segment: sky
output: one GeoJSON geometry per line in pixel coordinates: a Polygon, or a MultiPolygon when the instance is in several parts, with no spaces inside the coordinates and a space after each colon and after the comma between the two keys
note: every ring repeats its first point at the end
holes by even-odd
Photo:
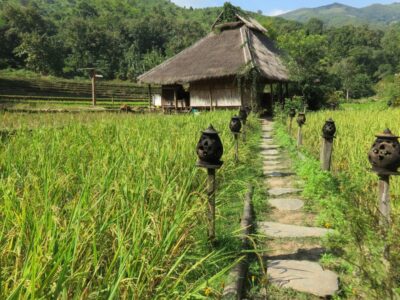
{"type": "MultiPolygon", "coordinates": [[[[293,10],[306,7],[308,8],[321,6],[331,4],[334,2],[338,2],[347,5],[355,7],[364,7],[376,3],[389,4],[397,1],[395,0],[346,0],[341,1],[333,0],[281,0],[277,1],[263,0],[229,0],[233,5],[238,6],[246,10],[253,11],[261,10],[265,15],[274,16],[293,10]]],[[[222,6],[227,0],[170,0],[173,2],[181,6],[183,6],[196,8],[222,6]]]]}

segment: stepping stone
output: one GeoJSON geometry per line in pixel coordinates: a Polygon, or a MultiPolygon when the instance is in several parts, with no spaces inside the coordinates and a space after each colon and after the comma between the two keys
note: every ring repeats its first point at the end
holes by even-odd
{"type": "Polygon", "coordinates": [[[300,188],[305,184],[293,176],[288,175],[290,176],[280,177],[268,177],[264,180],[265,184],[270,188],[268,189],[277,188],[283,188],[292,187],[294,186],[300,188]]]}
{"type": "Polygon", "coordinates": [[[267,171],[273,171],[285,169],[287,171],[291,171],[290,166],[287,162],[284,162],[280,160],[275,159],[273,160],[264,160],[263,167],[264,170],[267,171]]]}
{"type": "Polygon", "coordinates": [[[297,193],[302,191],[303,190],[289,187],[286,187],[282,188],[273,188],[268,191],[269,195],[274,196],[281,196],[283,195],[297,193]]]}
{"type": "Polygon", "coordinates": [[[281,152],[275,149],[270,149],[272,150],[265,150],[260,152],[264,155],[279,155],[280,153],[281,152]]]}
{"type": "Polygon", "coordinates": [[[262,136],[263,140],[272,140],[272,136],[263,136],[263,138],[262,136]]]}
{"type": "Polygon", "coordinates": [[[263,155],[264,159],[265,162],[269,162],[275,160],[280,160],[282,157],[279,155],[263,155]]]}
{"type": "Polygon", "coordinates": [[[261,233],[265,234],[267,236],[275,238],[295,238],[318,237],[323,237],[328,233],[333,231],[331,230],[322,228],[301,226],[284,224],[279,223],[275,222],[259,222],[258,225],[261,233]]]}
{"type": "Polygon", "coordinates": [[[264,161],[264,166],[272,166],[279,165],[283,165],[284,163],[279,160],[273,159],[275,160],[270,160],[264,161]]]}
{"type": "Polygon", "coordinates": [[[260,147],[261,152],[262,151],[271,150],[275,150],[280,148],[280,146],[279,145],[269,144],[268,145],[264,145],[260,147]]]}
{"type": "Polygon", "coordinates": [[[280,172],[275,171],[271,172],[267,172],[263,174],[267,177],[285,177],[295,175],[295,173],[291,172],[280,172]]]}
{"type": "Polygon", "coordinates": [[[274,140],[271,138],[266,138],[268,139],[264,139],[262,142],[262,146],[268,146],[274,144],[274,140]]]}
{"type": "Polygon", "coordinates": [[[294,181],[295,181],[294,178],[288,178],[290,177],[283,178],[279,178],[279,177],[277,178],[269,178],[265,180],[265,181],[270,188],[279,187],[286,187],[291,186],[294,181]]]}
{"type": "Polygon", "coordinates": [[[269,166],[265,166],[263,167],[263,171],[264,173],[275,172],[289,172],[290,170],[287,166],[281,165],[273,165],[269,166]]]}
{"type": "Polygon", "coordinates": [[[281,211],[292,211],[299,210],[304,206],[304,202],[303,201],[299,199],[279,198],[269,199],[269,204],[274,207],[281,211]]]}
{"type": "Polygon", "coordinates": [[[278,287],[288,288],[322,297],[332,296],[338,289],[338,275],[329,270],[325,270],[318,264],[319,263],[301,260],[272,260],[268,262],[267,273],[272,284],[278,287]]]}

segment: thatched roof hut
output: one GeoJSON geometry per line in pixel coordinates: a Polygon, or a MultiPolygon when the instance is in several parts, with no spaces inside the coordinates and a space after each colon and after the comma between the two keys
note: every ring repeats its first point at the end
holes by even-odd
{"type": "Polygon", "coordinates": [[[212,32],[188,48],[142,75],[138,78],[140,83],[163,85],[163,105],[200,107],[235,107],[251,104],[251,87],[244,85],[242,92],[237,79],[250,70],[257,70],[259,81],[265,84],[270,83],[285,82],[289,80],[288,73],[279,56],[279,52],[269,38],[265,35],[266,29],[253,19],[236,15],[236,22],[218,24],[218,20],[214,23],[212,32]],[[189,93],[181,87],[189,83],[189,93]],[[186,97],[185,101],[180,104],[178,103],[181,97],[186,97]]]}

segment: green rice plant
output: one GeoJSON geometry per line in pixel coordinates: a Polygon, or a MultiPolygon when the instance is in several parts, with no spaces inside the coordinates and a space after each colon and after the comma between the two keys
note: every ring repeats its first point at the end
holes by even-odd
{"type": "MultiPolygon", "coordinates": [[[[303,146],[301,150],[306,154],[306,159],[298,162],[298,170],[300,175],[305,178],[307,183],[304,191],[314,207],[320,214],[320,225],[328,225],[336,230],[336,234],[331,236],[327,243],[328,248],[336,252],[340,258],[353,267],[347,277],[348,287],[358,280],[358,285],[351,291],[356,291],[368,298],[376,298],[385,299],[398,296],[400,284],[400,238],[398,234],[400,230],[400,178],[392,176],[391,185],[392,225],[388,228],[379,225],[377,175],[370,171],[371,167],[368,161],[367,154],[375,139],[375,134],[382,133],[384,129],[390,128],[394,134],[400,134],[400,109],[378,109],[372,108],[335,111],[322,111],[307,114],[307,121],[303,129],[303,146]],[[336,137],[334,143],[332,162],[332,173],[322,172],[318,163],[322,137],[322,128],[326,120],[331,117],[335,121],[337,129],[336,137]],[[390,253],[384,257],[384,249],[387,245],[391,249],[390,253]]],[[[294,141],[297,130],[292,131],[292,140],[285,139],[285,126],[280,126],[279,130],[282,141],[294,150],[294,141]]],[[[346,295],[350,297],[355,295],[346,295]]]]}
{"type": "Polygon", "coordinates": [[[234,140],[227,128],[232,112],[203,113],[199,116],[179,115],[174,116],[89,114],[25,115],[3,113],[0,117],[2,126],[19,129],[35,128],[31,131],[21,130],[0,144],[0,299],[69,299],[73,298],[96,299],[179,299],[206,298],[204,290],[210,287],[216,296],[222,290],[223,276],[237,260],[237,238],[242,201],[248,182],[259,183],[261,166],[257,156],[260,127],[255,117],[250,117],[247,143],[241,145],[241,165],[234,164],[234,140]],[[225,147],[224,166],[217,174],[219,185],[217,195],[217,235],[221,244],[213,249],[207,242],[205,171],[195,167],[196,158],[195,147],[200,136],[200,130],[206,129],[211,122],[219,131],[225,147]]]}

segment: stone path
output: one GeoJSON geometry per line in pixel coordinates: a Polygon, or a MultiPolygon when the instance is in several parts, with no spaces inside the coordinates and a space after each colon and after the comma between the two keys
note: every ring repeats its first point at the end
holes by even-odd
{"type": "Polygon", "coordinates": [[[298,196],[302,190],[298,187],[300,182],[292,168],[290,160],[284,150],[273,140],[273,123],[262,119],[262,132],[263,136],[261,150],[264,162],[263,172],[266,178],[265,183],[268,189],[269,203],[273,209],[271,214],[258,222],[258,230],[260,234],[264,235],[268,238],[266,246],[271,250],[266,254],[267,264],[267,272],[270,283],[280,288],[290,288],[297,291],[321,297],[332,296],[338,289],[338,276],[333,272],[322,268],[318,261],[324,252],[319,243],[319,239],[331,231],[324,228],[312,227],[315,217],[314,215],[303,211],[304,201],[298,196]]]}
{"type": "Polygon", "coordinates": [[[272,207],[276,208],[281,211],[290,211],[295,210],[293,211],[299,210],[304,206],[304,202],[303,201],[299,199],[279,198],[274,198],[276,199],[271,199],[270,198],[269,203],[272,207]]]}

